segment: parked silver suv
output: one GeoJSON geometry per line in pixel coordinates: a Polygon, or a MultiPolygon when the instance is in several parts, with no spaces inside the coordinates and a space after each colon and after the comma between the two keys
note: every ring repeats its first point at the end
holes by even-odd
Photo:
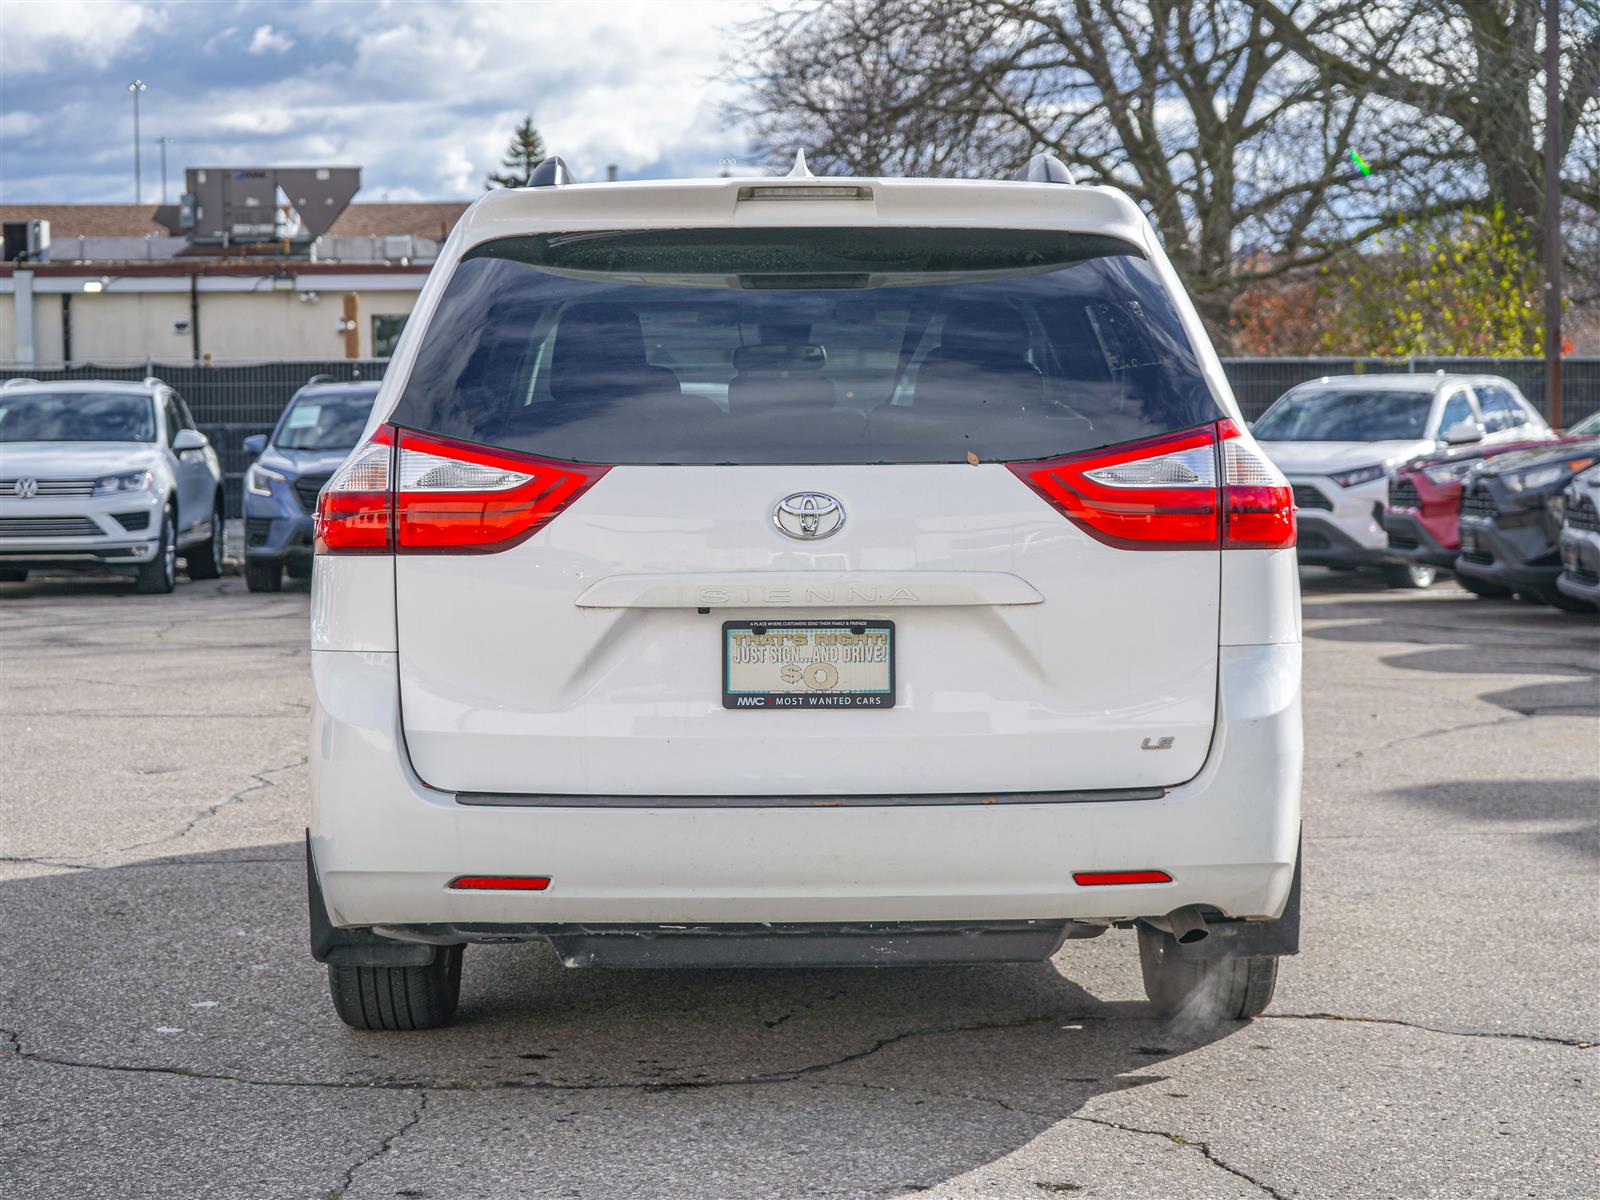
{"type": "Polygon", "coordinates": [[[193,421],[180,395],[154,376],[139,382],[77,380],[46,383],[16,378],[0,386],[0,582],[20,582],[34,569],[118,571],[134,576],[140,593],[167,593],[175,587],[178,556],[184,557],[191,579],[217,578],[223,558],[223,489],[218,455],[193,421]]]}

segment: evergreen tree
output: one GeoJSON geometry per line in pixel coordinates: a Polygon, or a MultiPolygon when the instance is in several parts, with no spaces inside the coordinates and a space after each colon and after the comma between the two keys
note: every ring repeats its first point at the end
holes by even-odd
{"type": "Polygon", "coordinates": [[[518,126],[510,142],[499,173],[491,173],[486,183],[486,191],[498,187],[526,187],[534,170],[546,155],[543,144],[529,114],[518,126]]]}

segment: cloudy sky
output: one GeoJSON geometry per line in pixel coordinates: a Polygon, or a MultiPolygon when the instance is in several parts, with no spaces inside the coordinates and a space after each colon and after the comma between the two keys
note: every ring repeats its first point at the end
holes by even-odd
{"type": "Polygon", "coordinates": [[[739,42],[730,26],[761,16],[760,3],[660,0],[518,3],[221,0],[210,4],[132,0],[0,0],[0,202],[130,202],[134,199],[132,103],[126,85],[137,76],[148,84],[140,99],[145,201],[160,200],[158,137],[167,136],[169,191],[175,199],[187,165],[360,165],[363,201],[462,198],[478,195],[522,115],[531,111],[548,150],[560,153],[582,180],[602,177],[607,163],[618,163],[623,178],[716,174],[720,159],[748,157],[743,134],[723,126],[718,107],[734,93],[727,79],[739,42]]]}

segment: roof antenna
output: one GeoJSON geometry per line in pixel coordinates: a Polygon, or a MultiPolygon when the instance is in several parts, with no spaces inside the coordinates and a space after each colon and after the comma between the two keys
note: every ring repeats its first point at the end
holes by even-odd
{"type": "Polygon", "coordinates": [[[1029,160],[1023,172],[1018,178],[1026,182],[1041,183],[1074,184],[1074,180],[1066,165],[1053,155],[1048,153],[1037,153],[1029,160]]]}
{"type": "Polygon", "coordinates": [[[808,167],[803,149],[797,149],[794,165],[786,175],[790,178],[814,178],[813,174],[808,167]]]}
{"type": "Polygon", "coordinates": [[[564,186],[575,182],[563,159],[557,156],[551,156],[542,161],[535,169],[529,179],[527,187],[556,186],[564,186]]]}

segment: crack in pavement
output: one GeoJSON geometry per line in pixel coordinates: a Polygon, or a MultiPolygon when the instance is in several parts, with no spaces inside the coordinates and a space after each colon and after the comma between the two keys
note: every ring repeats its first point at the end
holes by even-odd
{"type": "Polygon", "coordinates": [[[382,1139],[376,1149],[349,1166],[344,1172],[340,1184],[327,1194],[327,1200],[340,1200],[353,1185],[355,1174],[390,1151],[394,1144],[407,1134],[422,1120],[427,1108],[428,1096],[426,1092],[422,1092],[410,1117],[393,1132],[382,1139]]]}
{"type": "Polygon", "coordinates": [[[1069,1011],[998,1023],[981,1023],[908,1030],[879,1039],[866,1048],[823,1061],[765,1073],[714,1078],[640,1082],[567,1082],[507,1080],[488,1083],[474,1083],[457,1081],[383,1080],[374,1081],[259,1078],[171,1066],[110,1063],[68,1058],[24,1049],[19,1034],[1,1029],[14,1045],[11,1051],[0,1050],[0,1057],[68,1068],[125,1073],[167,1075],[198,1080],[277,1088],[462,1092],[540,1091],[555,1092],[612,1091],[666,1092],[785,1083],[864,1059],[908,1039],[962,1033],[1025,1028],[1057,1020],[1089,1021],[1105,1018],[1069,1011]]]}
{"type": "MultiPolygon", "coordinates": [[[[303,756],[294,762],[252,772],[248,778],[254,781],[220,800],[196,812],[178,829],[154,838],[128,845],[95,852],[91,857],[102,858],[134,851],[181,839],[202,823],[224,808],[242,800],[250,794],[278,786],[269,776],[294,770],[307,764],[308,758],[303,756]]],[[[109,869],[94,863],[73,860],[65,856],[3,857],[0,861],[20,862],[82,870],[109,869]]]]}
{"type": "Polygon", "coordinates": [[[1333,761],[1330,765],[1335,769],[1340,768],[1355,760],[1377,754],[1410,742],[1419,741],[1480,728],[1487,728],[1529,720],[1536,713],[1514,712],[1497,718],[1464,722],[1407,735],[1373,746],[1358,749],[1333,761]]]}
{"type": "Polygon", "coordinates": [[[34,865],[80,871],[155,869],[185,867],[231,866],[246,864],[303,864],[303,855],[227,858],[170,858],[105,866],[72,863],[44,858],[20,856],[0,856],[0,864],[34,865]]]}
{"type": "Polygon", "coordinates": [[[1177,1145],[1198,1150],[1207,1161],[1224,1171],[1245,1181],[1275,1200],[1288,1200],[1287,1196],[1269,1184],[1230,1164],[1217,1155],[1208,1142],[1200,1140],[1191,1140],[1177,1134],[1127,1125],[1101,1118],[1085,1116],[1080,1114],[1069,1114],[1065,1119],[1116,1129],[1124,1132],[1164,1138],[1177,1145]]]}
{"type": "Polygon", "coordinates": [[[1600,1046],[1600,1042],[1549,1035],[1508,1031],[1486,1030],[1432,1026],[1396,1018],[1390,1018],[1317,1012],[1313,1013],[1264,1013],[1257,1019],[1272,1019],[1318,1021],[1397,1026],[1440,1035],[1533,1042],[1566,1046],[1578,1049],[1592,1049],[1600,1046]]]}

